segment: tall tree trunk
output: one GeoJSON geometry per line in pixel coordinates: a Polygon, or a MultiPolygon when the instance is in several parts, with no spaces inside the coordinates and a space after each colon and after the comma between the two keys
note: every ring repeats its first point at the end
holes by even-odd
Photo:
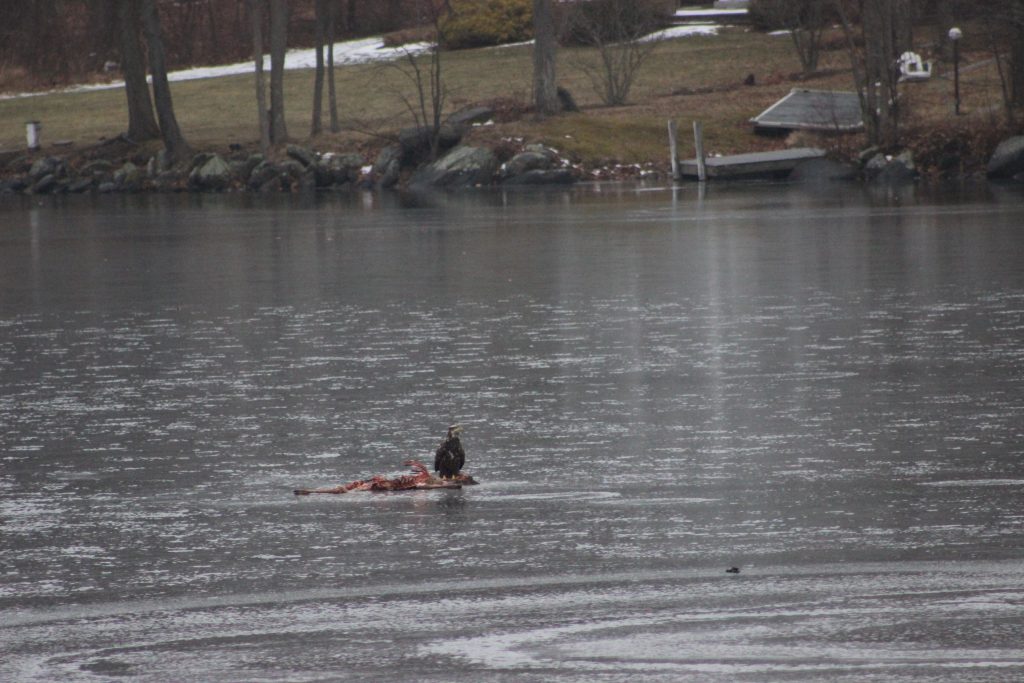
{"type": "Polygon", "coordinates": [[[167,77],[166,62],[158,15],[154,0],[141,0],[143,24],[149,51],[150,70],[152,78],[154,99],[162,138],[171,163],[177,163],[191,154],[191,150],[184,138],[176,121],[171,94],[167,77]]]}
{"type": "Polygon", "coordinates": [[[533,53],[533,84],[534,106],[539,114],[545,116],[557,114],[561,108],[557,94],[555,57],[556,51],[556,39],[551,0],[533,0],[533,9],[534,46],[533,53]]]}
{"type": "Polygon", "coordinates": [[[346,5],[346,15],[345,28],[346,32],[350,34],[354,32],[357,23],[356,0],[347,0],[346,5]]]}
{"type": "Polygon", "coordinates": [[[893,0],[891,9],[892,18],[894,53],[897,57],[904,52],[913,50],[913,39],[914,9],[912,0],[893,0]]]}
{"type": "Polygon", "coordinates": [[[271,61],[270,88],[271,116],[271,141],[275,144],[280,144],[286,142],[288,137],[285,116],[285,109],[283,85],[284,75],[284,64],[287,41],[288,7],[287,0],[270,0],[270,39],[271,61]]]}
{"type": "Polygon", "coordinates": [[[270,127],[269,114],[267,108],[266,85],[264,71],[263,18],[265,0],[248,0],[251,19],[251,27],[253,42],[253,54],[255,74],[255,86],[260,137],[260,149],[265,156],[269,153],[270,143],[270,127]]]}
{"type": "Polygon", "coordinates": [[[867,106],[865,85],[867,81],[864,71],[865,66],[859,56],[852,22],[844,6],[843,0],[832,0],[832,6],[839,18],[846,43],[847,51],[851,69],[851,73],[858,96],[860,107],[866,124],[866,118],[867,106]]]}
{"type": "Polygon", "coordinates": [[[334,63],[334,49],[337,2],[341,0],[328,0],[329,4],[327,31],[328,50],[327,55],[328,97],[329,105],[330,127],[331,132],[336,133],[340,131],[340,125],[338,115],[335,80],[334,63]]]}
{"type": "Polygon", "coordinates": [[[315,0],[315,62],[314,85],[311,130],[311,137],[320,134],[322,130],[322,121],[324,74],[324,53],[326,9],[325,4],[326,0],[315,0]]]}
{"type": "Polygon", "coordinates": [[[1024,0],[1011,0],[1010,14],[1012,38],[1011,42],[1010,67],[1010,88],[1012,104],[1018,106],[1024,105],[1024,0]]]}
{"type": "Polygon", "coordinates": [[[143,50],[139,35],[139,21],[138,8],[134,0],[116,0],[117,19],[122,71],[124,77],[129,119],[127,136],[135,142],[160,138],[160,130],[154,115],[152,102],[146,77],[143,50]]]}

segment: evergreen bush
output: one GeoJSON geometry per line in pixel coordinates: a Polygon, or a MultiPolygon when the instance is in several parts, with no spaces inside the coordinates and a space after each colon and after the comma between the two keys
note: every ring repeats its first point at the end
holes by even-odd
{"type": "Polygon", "coordinates": [[[532,36],[532,0],[452,0],[451,5],[451,12],[441,25],[441,48],[452,50],[492,46],[529,40],[532,36]]]}

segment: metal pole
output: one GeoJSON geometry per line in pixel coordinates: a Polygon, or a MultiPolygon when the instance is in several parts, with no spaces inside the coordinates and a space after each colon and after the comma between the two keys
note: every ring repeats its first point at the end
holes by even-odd
{"type": "Polygon", "coordinates": [[[953,45],[954,75],[954,79],[955,115],[960,115],[960,95],[959,72],[959,42],[963,35],[962,30],[958,27],[953,27],[948,31],[948,36],[953,45]]]}
{"type": "Polygon", "coordinates": [[[955,115],[960,115],[960,94],[959,71],[959,40],[953,40],[954,66],[954,78],[955,100],[955,115]]]}

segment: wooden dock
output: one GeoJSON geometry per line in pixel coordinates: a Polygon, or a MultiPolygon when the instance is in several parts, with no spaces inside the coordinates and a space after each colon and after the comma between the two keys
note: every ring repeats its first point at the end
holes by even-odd
{"type": "MultiPolygon", "coordinates": [[[[785,178],[799,164],[809,160],[818,159],[825,157],[825,151],[817,148],[795,148],[776,151],[752,153],[705,158],[705,166],[708,179],[724,179],[785,178]]],[[[697,159],[681,160],[678,165],[678,173],[681,178],[699,179],[699,164],[697,159]]]]}

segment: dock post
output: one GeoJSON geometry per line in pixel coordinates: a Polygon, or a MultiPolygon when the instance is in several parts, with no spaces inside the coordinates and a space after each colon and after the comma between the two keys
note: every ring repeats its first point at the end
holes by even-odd
{"type": "Polygon", "coordinates": [[[668,130],[670,150],[670,162],[672,177],[676,181],[680,179],[678,164],[677,143],[677,125],[675,120],[668,120],[668,130]]]}
{"type": "Polygon", "coordinates": [[[695,149],[698,174],[698,180],[702,182],[707,181],[707,173],[704,150],[702,125],[700,121],[694,121],[693,125],[695,149]]]}

